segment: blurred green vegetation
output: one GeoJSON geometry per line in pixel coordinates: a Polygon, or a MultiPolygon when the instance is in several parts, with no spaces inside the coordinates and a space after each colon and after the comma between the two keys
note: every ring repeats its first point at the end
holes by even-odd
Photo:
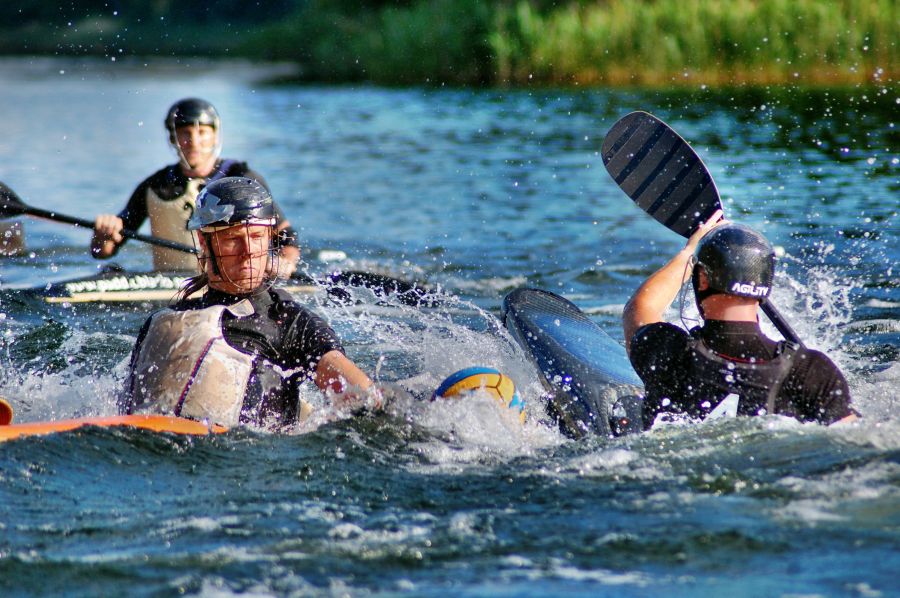
{"type": "Polygon", "coordinates": [[[478,85],[561,84],[663,85],[804,83],[823,84],[894,81],[900,56],[900,4],[897,0],[389,0],[222,0],[213,3],[188,0],[74,0],[66,5],[34,0],[0,4],[0,52],[8,54],[141,55],[208,55],[298,62],[306,79],[324,81],[369,81],[391,84],[416,83],[478,85]]]}
{"type": "Polygon", "coordinates": [[[15,55],[134,56],[229,55],[237,40],[251,35],[260,28],[302,8],[304,3],[297,0],[265,0],[261,2],[249,2],[245,0],[216,0],[212,2],[200,2],[196,0],[69,0],[63,2],[49,2],[45,0],[18,0],[11,2],[0,2],[0,54],[15,55]]]}
{"type": "Polygon", "coordinates": [[[602,2],[570,2],[560,8],[542,12],[528,2],[518,2],[509,10],[500,12],[491,39],[499,81],[520,82],[532,77],[541,81],[591,83],[697,83],[774,83],[800,80],[813,83],[840,81],[864,81],[895,76],[900,52],[900,4],[895,0],[649,0],[643,1],[609,0],[602,2]]]}

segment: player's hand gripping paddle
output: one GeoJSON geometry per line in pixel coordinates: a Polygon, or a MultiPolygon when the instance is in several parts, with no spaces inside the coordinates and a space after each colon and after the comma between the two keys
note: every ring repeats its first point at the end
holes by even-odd
{"type": "MultiPolygon", "coordinates": [[[[605,137],[601,149],[604,165],[618,186],[643,210],[671,230],[686,238],[701,224],[709,219],[716,210],[722,209],[719,193],[708,170],[698,155],[671,127],[647,112],[637,111],[625,116],[615,123],[605,137]]],[[[763,300],[761,308],[785,339],[803,346],[802,340],[768,300],[763,300]]]]}

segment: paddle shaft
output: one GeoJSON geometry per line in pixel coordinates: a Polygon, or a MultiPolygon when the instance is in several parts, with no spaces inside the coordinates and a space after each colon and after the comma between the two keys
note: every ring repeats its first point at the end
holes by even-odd
{"type": "MultiPolygon", "coordinates": [[[[95,224],[91,221],[70,216],[43,209],[23,205],[21,209],[21,213],[36,217],[86,228],[93,229],[95,224]]],[[[143,234],[134,231],[123,229],[119,233],[124,237],[171,249],[188,253],[197,253],[197,249],[180,243],[143,234]]]]}
{"type": "Polygon", "coordinates": [[[778,311],[773,304],[766,299],[762,301],[761,306],[762,310],[776,328],[786,340],[804,347],[806,347],[802,340],[789,324],[778,311]]]}
{"type": "MultiPolygon", "coordinates": [[[[396,294],[402,302],[411,305],[421,305],[428,291],[416,284],[379,274],[352,271],[330,273],[325,280],[321,282],[332,296],[342,299],[349,299],[348,294],[339,285],[367,287],[375,291],[376,295],[383,296],[390,294],[396,294]]],[[[94,229],[94,222],[26,205],[13,191],[0,183],[0,218],[22,215],[27,215],[86,228],[94,229]]],[[[139,233],[127,229],[119,232],[124,237],[175,250],[194,254],[198,253],[197,249],[183,244],[139,233]]],[[[312,279],[296,272],[292,278],[301,280],[312,279]]]]}

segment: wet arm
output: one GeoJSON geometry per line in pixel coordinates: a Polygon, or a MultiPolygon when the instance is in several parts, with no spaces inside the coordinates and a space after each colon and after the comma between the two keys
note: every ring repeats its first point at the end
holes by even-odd
{"type": "Polygon", "coordinates": [[[363,372],[348,358],[341,352],[337,350],[332,350],[322,356],[317,365],[314,380],[317,386],[323,391],[330,390],[337,393],[341,393],[352,387],[356,387],[365,390],[372,386],[372,380],[363,372]]]}
{"type": "Polygon", "coordinates": [[[384,396],[380,388],[348,358],[340,351],[332,350],[322,357],[317,366],[315,376],[315,382],[322,391],[334,393],[331,398],[340,409],[348,409],[355,413],[371,410],[377,411],[384,408],[384,396]]]}
{"type": "Polygon", "coordinates": [[[719,210],[705,223],[698,227],[682,250],[677,253],[667,264],[648,278],[636,291],[629,300],[623,311],[623,327],[626,349],[630,352],[631,341],[637,329],[644,325],[663,321],[664,312],[673,302],[682,286],[690,277],[691,272],[690,263],[696,247],[703,235],[718,224],[723,213],[719,210]]]}

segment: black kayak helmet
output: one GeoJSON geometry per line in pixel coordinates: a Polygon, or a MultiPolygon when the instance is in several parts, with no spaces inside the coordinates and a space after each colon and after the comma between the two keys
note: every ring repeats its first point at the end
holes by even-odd
{"type": "Polygon", "coordinates": [[[210,228],[227,227],[237,224],[259,224],[271,226],[276,225],[276,213],[272,197],[268,190],[256,180],[245,177],[225,177],[215,181],[204,187],[198,196],[194,213],[188,221],[188,230],[202,230],[210,228]]]}
{"type": "Polygon", "coordinates": [[[748,226],[733,223],[729,223],[713,229],[701,239],[694,253],[694,265],[692,275],[692,282],[698,307],[704,298],[714,294],[726,294],[763,300],[770,295],[775,269],[775,252],[773,247],[763,235],[748,226]],[[699,273],[702,268],[706,272],[709,287],[702,291],[698,291],[699,273]]]}
{"type": "Polygon", "coordinates": [[[178,101],[169,108],[165,120],[165,126],[173,143],[176,129],[183,126],[198,125],[210,125],[218,131],[220,127],[220,118],[217,110],[210,102],[197,98],[187,98],[178,101]]]}

